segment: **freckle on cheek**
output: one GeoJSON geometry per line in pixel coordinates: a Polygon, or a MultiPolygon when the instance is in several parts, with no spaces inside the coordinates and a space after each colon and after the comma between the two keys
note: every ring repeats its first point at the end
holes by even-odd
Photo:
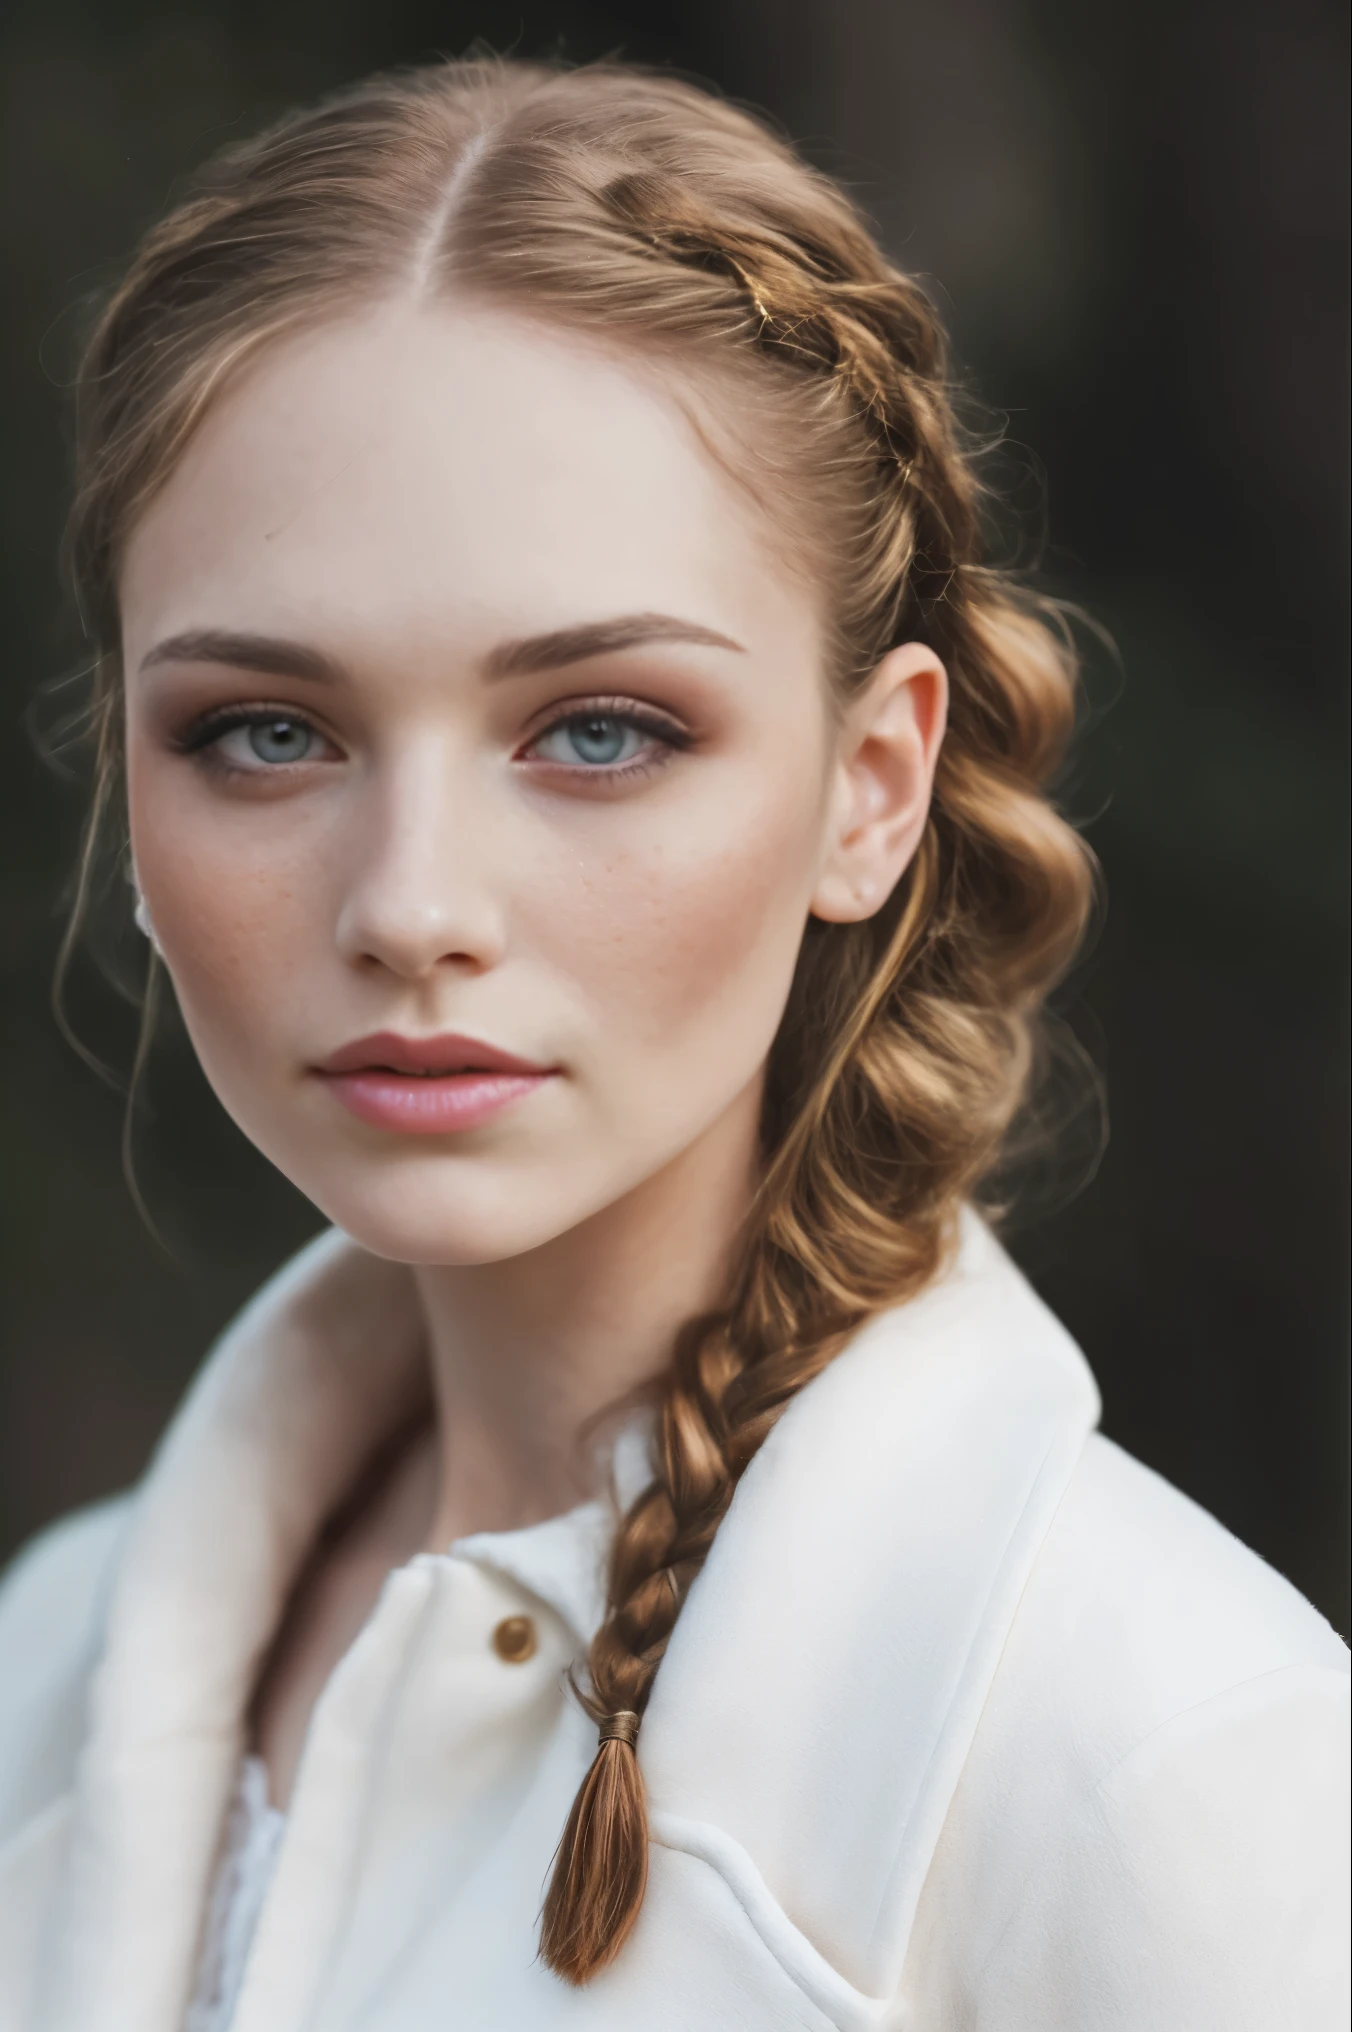
{"type": "Polygon", "coordinates": [[[668,1033],[716,1003],[739,996],[760,975],[767,939],[774,940],[776,907],[788,903],[783,891],[791,861],[760,842],[755,851],[733,848],[711,857],[701,868],[677,874],[668,866],[632,889],[624,902],[614,899],[618,935],[614,947],[617,982],[631,989],[634,1005],[668,1033]]]}

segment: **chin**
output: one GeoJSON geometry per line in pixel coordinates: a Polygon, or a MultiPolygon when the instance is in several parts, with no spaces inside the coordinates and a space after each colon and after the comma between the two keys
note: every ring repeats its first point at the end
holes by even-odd
{"type": "Polygon", "coordinates": [[[511,1168],[442,1161],[421,1161],[374,1177],[369,1173],[317,1179],[288,1174],[328,1219],[373,1255],[412,1266],[470,1266],[504,1261],[545,1245],[596,1210],[560,1195],[557,1173],[547,1193],[511,1168]]]}

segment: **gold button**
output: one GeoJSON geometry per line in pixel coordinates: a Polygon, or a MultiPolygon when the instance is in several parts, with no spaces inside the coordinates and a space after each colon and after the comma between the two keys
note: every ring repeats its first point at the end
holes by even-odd
{"type": "Polygon", "coordinates": [[[499,1622],[492,1634],[492,1646],[501,1660],[513,1664],[525,1662],[534,1655],[538,1645],[533,1619],[524,1615],[513,1615],[499,1622]]]}

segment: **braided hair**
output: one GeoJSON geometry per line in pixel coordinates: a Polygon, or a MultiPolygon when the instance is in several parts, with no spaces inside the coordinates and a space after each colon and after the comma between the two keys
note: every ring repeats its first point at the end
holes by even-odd
{"type": "Polygon", "coordinates": [[[178,208],[150,232],[93,330],[80,383],[79,466],[70,551],[83,611],[96,640],[95,705],[101,773],[92,827],[116,823],[120,747],[117,582],[126,537],[224,382],[263,347],[290,332],[383,299],[475,299],[521,309],[656,360],[718,458],[758,501],[769,528],[818,579],[829,618],[827,683],[844,700],[898,641],[925,641],[947,665],[952,700],[929,821],[912,865],[866,923],[809,925],[767,1072],[759,1184],[722,1305],[684,1325],[658,1392],[652,1478],[615,1531],[605,1611],[578,1695],[600,1727],[599,1747],[564,1830],[543,1912],[542,1955],[565,1980],[581,1985],[615,1957],[640,1911],[648,1868],[645,1804],[635,1739],[669,1640],[742,1475],[786,1403],[827,1364],[865,1318],[922,1290],[945,1262],[960,1205],[992,1171],[1030,1081],[1042,1002],[1075,953],[1092,899],[1092,859],[1046,794],[1074,727],[1077,668],[1060,615],[984,561],[980,481],[955,415],[943,330],[921,287],[886,259],[850,198],[748,114],[683,81],[615,63],[576,70],[476,59],[376,78],[217,156],[178,208]]]}

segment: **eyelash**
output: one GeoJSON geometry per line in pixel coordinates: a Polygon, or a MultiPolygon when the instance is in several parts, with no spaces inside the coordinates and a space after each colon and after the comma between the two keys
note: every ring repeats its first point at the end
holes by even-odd
{"type": "MultiPolygon", "coordinates": [[[[304,727],[324,738],[322,731],[304,714],[281,704],[259,702],[246,706],[228,706],[213,709],[201,715],[173,740],[173,746],[180,754],[196,757],[200,765],[223,775],[252,775],[259,772],[239,768],[224,759],[216,747],[229,733],[241,729],[268,725],[281,721],[304,727]]],[[[265,768],[280,778],[286,773],[286,765],[264,765],[260,763],[260,772],[265,768]]]]}
{"type": "Polygon", "coordinates": [[[599,697],[569,702],[533,731],[517,753],[527,754],[553,732],[591,720],[611,720],[637,731],[660,745],[661,753],[644,752],[627,763],[606,765],[568,764],[550,760],[547,766],[570,775],[612,783],[648,774],[663,766],[669,755],[689,750],[695,737],[678,723],[625,697],[599,697]]]}
{"type": "MultiPolygon", "coordinates": [[[[593,719],[610,719],[632,728],[662,745],[664,755],[642,754],[625,763],[613,765],[570,764],[552,761],[547,766],[577,776],[613,782],[649,773],[662,765],[667,755],[690,749],[695,737],[676,722],[624,697],[600,697],[571,702],[532,732],[516,753],[526,755],[552,732],[593,719]]],[[[200,764],[224,774],[245,775],[264,773],[283,776],[287,764],[260,764],[260,772],[238,768],[213,751],[229,732],[283,720],[321,732],[306,715],[282,704],[260,703],[216,708],[198,717],[173,743],[179,753],[197,757],[200,764]]]]}

